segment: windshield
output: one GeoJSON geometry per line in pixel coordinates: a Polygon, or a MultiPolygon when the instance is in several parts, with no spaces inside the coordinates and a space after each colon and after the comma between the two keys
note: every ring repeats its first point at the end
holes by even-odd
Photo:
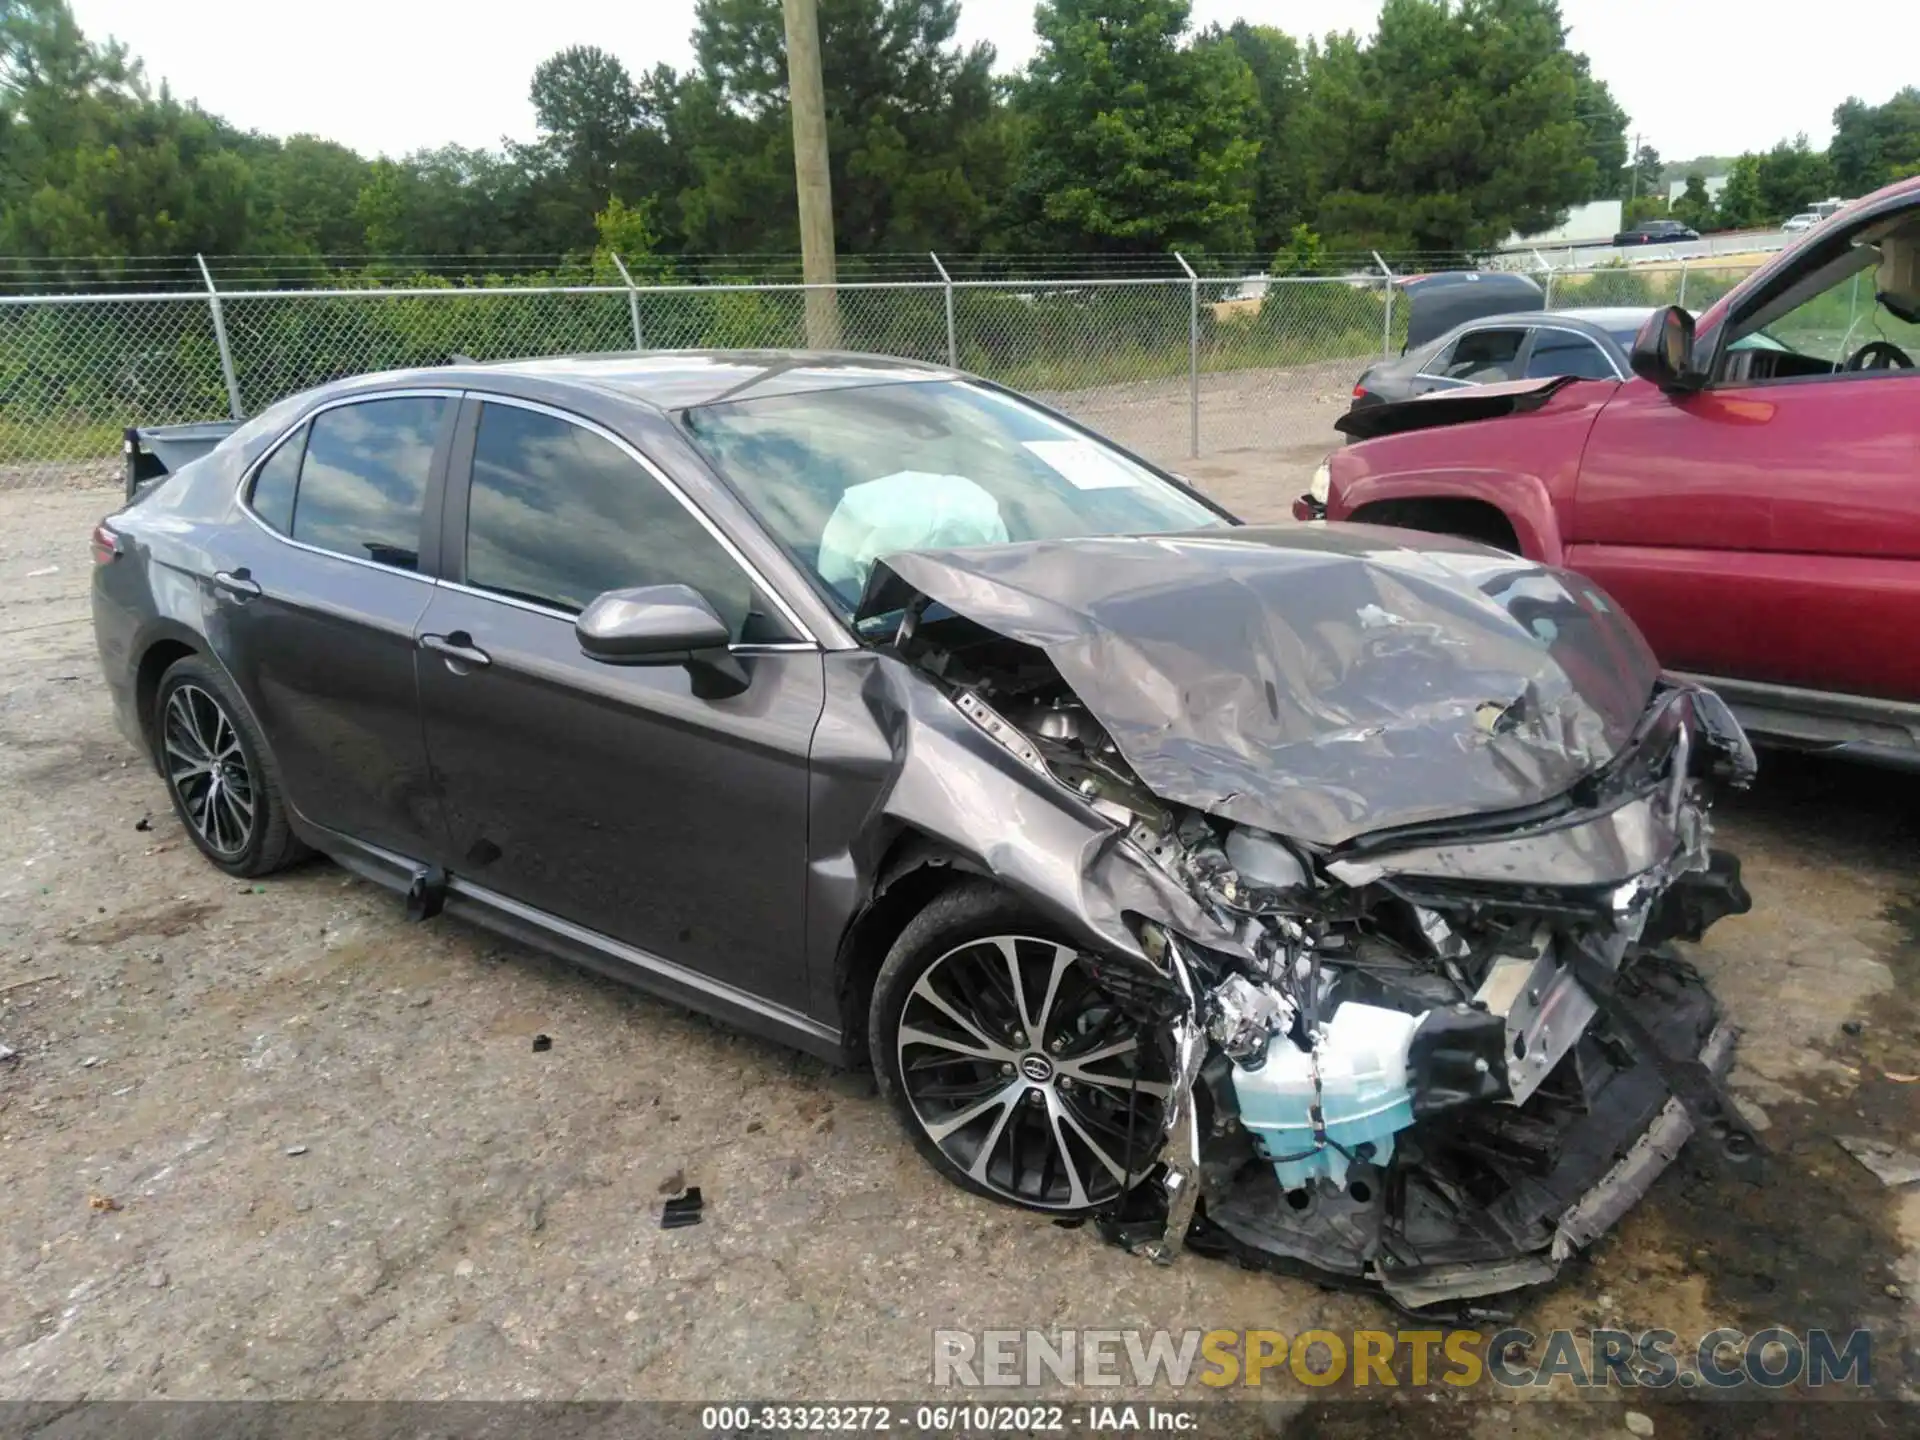
{"type": "Polygon", "coordinates": [[[964,380],[871,385],[713,404],[686,410],[682,421],[698,446],[774,537],[815,573],[852,613],[876,558],[908,550],[1119,534],[1162,533],[1226,525],[1227,521],[1147,467],[1013,396],[964,380]]]}

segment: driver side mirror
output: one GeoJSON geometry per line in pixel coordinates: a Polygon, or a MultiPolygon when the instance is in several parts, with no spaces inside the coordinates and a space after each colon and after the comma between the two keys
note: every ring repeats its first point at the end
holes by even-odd
{"type": "Polygon", "coordinates": [[[576,619],[575,633],[583,654],[601,663],[626,666],[683,665],[691,672],[694,694],[703,699],[718,699],[743,692],[749,680],[742,664],[727,650],[731,637],[729,628],[702,594],[683,583],[611,590],[596,597],[576,619]]]}
{"type": "Polygon", "coordinates": [[[1704,379],[1693,368],[1694,320],[1690,313],[1681,307],[1671,306],[1655,312],[1645,321],[1636,336],[1630,352],[1630,366],[1634,373],[1670,393],[1683,393],[1699,389],[1704,379]]]}

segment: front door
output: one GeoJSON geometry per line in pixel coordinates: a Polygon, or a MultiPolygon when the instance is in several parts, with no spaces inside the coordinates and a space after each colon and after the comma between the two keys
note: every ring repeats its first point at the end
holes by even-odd
{"type": "Polygon", "coordinates": [[[305,821],[413,859],[430,854],[442,839],[417,715],[414,633],[435,586],[418,568],[428,512],[438,521],[436,457],[444,451],[458,406],[457,395],[422,393],[357,400],[323,409],[292,433],[256,467],[243,500],[259,525],[238,526],[221,542],[229,551],[210,558],[208,637],[267,735],[290,804],[305,821]]]}
{"type": "Polygon", "coordinates": [[[471,400],[472,466],[449,475],[447,575],[419,625],[423,726],[450,833],[444,863],[453,874],[596,932],[796,1009],[805,1005],[804,920],[809,745],[823,704],[823,661],[694,513],[629,447],[599,428],[550,410],[498,399],[471,400]],[[612,666],[584,656],[573,631],[575,615],[605,590],[662,583],[693,585],[730,624],[750,685],[730,699],[700,699],[684,666],[612,666]]]}
{"type": "Polygon", "coordinates": [[[1846,274],[1776,319],[1732,315],[1716,378],[1701,392],[1676,398],[1637,378],[1625,384],[1596,420],[1581,466],[1565,564],[1600,581],[1641,626],[1666,666],[1726,678],[1903,700],[1920,695],[1920,465],[1920,371],[1898,366],[1899,358],[1920,359],[1920,327],[1903,324],[1874,301],[1874,272],[1846,274]]]}

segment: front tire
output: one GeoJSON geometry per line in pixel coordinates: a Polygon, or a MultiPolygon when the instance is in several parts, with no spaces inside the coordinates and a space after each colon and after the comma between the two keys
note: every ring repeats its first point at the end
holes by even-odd
{"type": "Polygon", "coordinates": [[[1146,1176],[1159,1152],[1169,1082],[1159,1045],[1102,990],[1084,953],[1017,899],[987,882],[968,879],[941,893],[902,931],[877,976],[869,1017],[870,1050],[881,1088],[923,1156],[949,1180],[975,1193],[1024,1208],[1071,1216],[1098,1210],[1146,1176]]]}
{"type": "Polygon", "coordinates": [[[277,769],[264,736],[220,669],[200,656],[187,656],[166,670],[157,687],[151,724],[154,756],[179,819],[201,853],[219,869],[238,877],[255,879],[287,866],[306,852],[291,830],[277,769]]]}

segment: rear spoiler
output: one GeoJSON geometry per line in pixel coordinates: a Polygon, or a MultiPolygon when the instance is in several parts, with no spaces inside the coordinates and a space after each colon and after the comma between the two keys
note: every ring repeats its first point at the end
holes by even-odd
{"type": "Polygon", "coordinates": [[[159,427],[127,427],[123,433],[124,474],[126,498],[130,500],[142,489],[210,451],[240,425],[240,421],[219,421],[159,427]]]}
{"type": "Polygon", "coordinates": [[[1382,403],[1347,412],[1333,421],[1336,431],[1358,440],[1422,429],[1442,427],[1539,409],[1550,397],[1575,377],[1557,376],[1438,390],[1406,400],[1382,403]]]}

